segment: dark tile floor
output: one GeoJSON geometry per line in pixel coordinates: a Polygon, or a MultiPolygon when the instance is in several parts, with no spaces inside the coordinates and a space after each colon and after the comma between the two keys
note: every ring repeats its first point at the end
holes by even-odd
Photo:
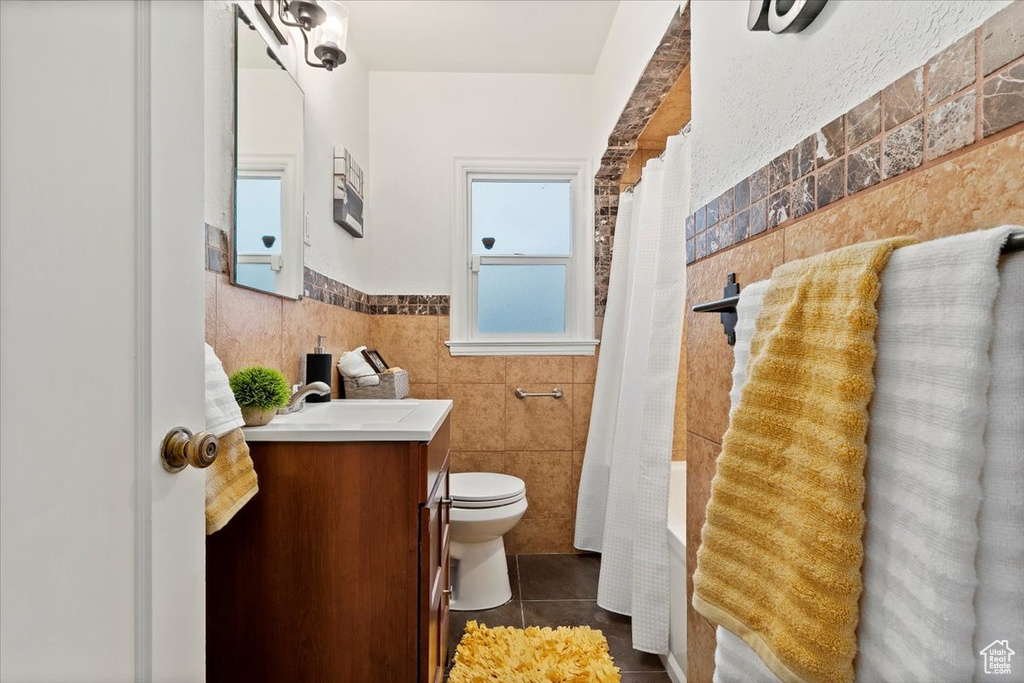
{"type": "Polygon", "coordinates": [[[449,666],[466,623],[471,620],[490,626],[568,626],[587,625],[601,630],[607,639],[612,657],[622,673],[622,683],[670,683],[659,657],[632,649],[630,618],[604,610],[596,604],[601,556],[592,554],[548,554],[508,556],[509,574],[512,587],[512,599],[506,604],[490,610],[475,612],[450,612],[449,666]]]}

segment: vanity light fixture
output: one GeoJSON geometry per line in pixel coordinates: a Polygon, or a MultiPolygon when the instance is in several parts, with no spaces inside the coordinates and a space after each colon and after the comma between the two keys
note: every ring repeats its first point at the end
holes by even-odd
{"type": "Polygon", "coordinates": [[[304,54],[306,64],[315,68],[323,68],[330,71],[344,63],[348,57],[345,52],[348,30],[348,11],[338,0],[278,0],[278,20],[284,25],[300,29],[305,47],[304,54]],[[310,33],[312,36],[313,54],[317,61],[310,60],[310,33]]]}

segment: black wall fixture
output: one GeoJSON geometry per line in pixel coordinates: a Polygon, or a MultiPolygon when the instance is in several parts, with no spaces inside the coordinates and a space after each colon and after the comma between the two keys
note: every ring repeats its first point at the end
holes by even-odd
{"type": "Polygon", "coordinates": [[[724,298],[714,301],[696,305],[691,309],[695,312],[720,312],[722,325],[727,338],[727,342],[730,346],[735,345],[736,340],[735,329],[738,318],[736,308],[739,298],[740,287],[736,281],[736,273],[730,273],[727,277],[727,283],[723,290],[724,298]]]}

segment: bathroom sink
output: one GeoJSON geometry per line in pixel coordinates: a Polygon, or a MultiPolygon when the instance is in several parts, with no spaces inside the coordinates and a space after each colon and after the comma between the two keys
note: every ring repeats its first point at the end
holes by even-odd
{"type": "Polygon", "coordinates": [[[451,400],[333,400],[327,403],[307,403],[300,411],[287,415],[277,415],[270,424],[260,427],[248,427],[243,430],[247,441],[430,441],[452,409],[451,400]]]}

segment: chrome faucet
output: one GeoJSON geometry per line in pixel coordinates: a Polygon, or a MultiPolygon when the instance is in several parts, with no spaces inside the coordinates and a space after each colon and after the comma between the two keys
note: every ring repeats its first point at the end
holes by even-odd
{"type": "Polygon", "coordinates": [[[317,394],[322,396],[329,395],[332,387],[324,382],[316,381],[303,386],[295,385],[290,399],[288,404],[278,410],[278,414],[284,415],[296,412],[300,410],[304,407],[306,398],[312,394],[317,394]]]}

